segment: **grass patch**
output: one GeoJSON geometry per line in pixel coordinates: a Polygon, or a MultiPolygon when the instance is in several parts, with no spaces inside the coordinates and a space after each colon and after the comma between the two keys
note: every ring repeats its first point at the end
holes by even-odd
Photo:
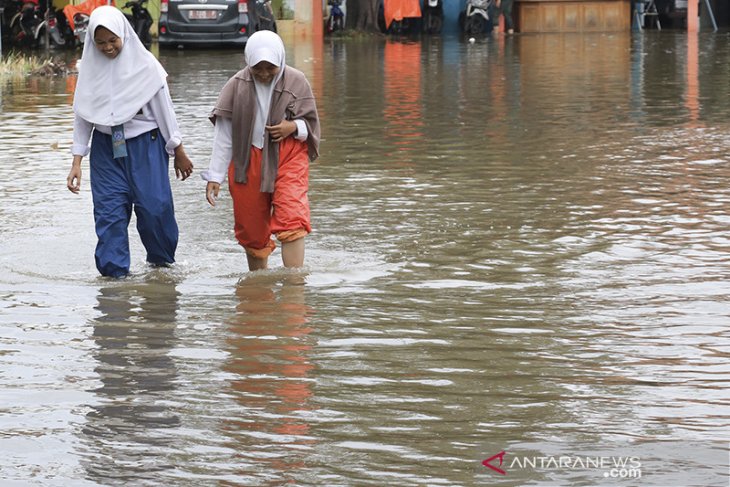
{"type": "Polygon", "coordinates": [[[34,76],[50,76],[67,75],[74,71],[60,58],[44,58],[11,52],[10,54],[0,59],[0,77],[18,77],[31,75],[34,76]]]}
{"type": "Polygon", "coordinates": [[[375,37],[380,38],[387,37],[384,33],[377,31],[367,31],[356,29],[345,29],[343,30],[327,34],[326,33],[326,37],[333,39],[351,39],[366,40],[371,39],[375,37]]]}
{"type": "Polygon", "coordinates": [[[36,57],[11,52],[9,55],[3,56],[0,60],[0,76],[21,76],[29,74],[43,65],[44,61],[36,57]]]}

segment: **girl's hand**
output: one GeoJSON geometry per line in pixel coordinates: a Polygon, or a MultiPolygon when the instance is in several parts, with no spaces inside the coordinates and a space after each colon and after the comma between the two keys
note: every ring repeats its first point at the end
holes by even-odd
{"type": "Polygon", "coordinates": [[[206,187],[206,198],[210,205],[215,207],[215,201],[218,196],[220,187],[220,183],[209,181],[206,187]]]}
{"type": "Polygon", "coordinates": [[[81,156],[74,156],[72,167],[67,178],[67,187],[72,193],[78,194],[80,190],[81,178],[82,173],[80,164],[81,164],[81,156]]]}
{"type": "Polygon", "coordinates": [[[297,124],[292,121],[284,120],[277,125],[267,126],[265,127],[269,132],[272,141],[276,142],[280,142],[287,137],[293,134],[297,131],[297,124]]]}
{"type": "Polygon", "coordinates": [[[193,171],[193,164],[186,154],[183,148],[182,143],[174,149],[175,153],[174,160],[174,166],[177,180],[178,179],[186,180],[192,173],[193,171]]]}

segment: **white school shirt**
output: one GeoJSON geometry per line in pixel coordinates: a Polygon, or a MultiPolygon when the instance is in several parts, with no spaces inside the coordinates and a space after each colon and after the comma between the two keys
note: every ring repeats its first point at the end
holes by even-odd
{"type": "MultiPolygon", "coordinates": [[[[208,169],[201,172],[202,179],[210,182],[223,183],[227,175],[232,156],[233,149],[232,144],[232,120],[228,118],[217,116],[215,122],[213,147],[210,164],[208,169]]],[[[296,118],[294,121],[297,125],[297,132],[296,139],[302,141],[306,141],[308,136],[308,132],[305,121],[296,118]]]]}
{"type": "MultiPolygon", "coordinates": [[[[125,139],[130,139],[157,128],[159,128],[161,135],[166,142],[166,150],[168,154],[174,155],[174,149],[182,143],[181,135],[175,115],[174,109],[168,88],[165,84],[157,93],[148,104],[142,107],[142,112],[123,124],[125,139]]],[[[86,156],[90,151],[89,143],[93,129],[111,136],[111,127],[93,124],[75,114],[74,122],[73,143],[71,150],[73,155],[86,156]]]]}

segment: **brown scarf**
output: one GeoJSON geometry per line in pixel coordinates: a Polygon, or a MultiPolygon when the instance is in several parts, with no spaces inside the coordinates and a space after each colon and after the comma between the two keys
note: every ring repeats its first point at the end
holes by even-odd
{"type": "MultiPolygon", "coordinates": [[[[231,77],[222,90],[214,108],[210,115],[210,120],[215,124],[215,118],[219,116],[232,119],[232,136],[233,150],[232,159],[235,170],[235,182],[246,183],[255,113],[256,99],[254,83],[248,66],[231,77]]],[[[295,68],[286,66],[280,80],[275,84],[267,125],[275,125],[284,120],[302,119],[305,123],[308,133],[307,143],[310,161],[315,161],[319,154],[320,128],[315,100],[310,86],[304,74],[295,68]]],[[[262,177],[260,191],[270,193],[274,191],[274,183],[278,174],[279,152],[279,143],[273,142],[266,136],[262,152],[262,177]]]]}

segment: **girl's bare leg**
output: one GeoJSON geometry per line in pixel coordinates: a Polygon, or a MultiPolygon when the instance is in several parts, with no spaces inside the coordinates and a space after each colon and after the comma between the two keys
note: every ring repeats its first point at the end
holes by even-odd
{"type": "Polygon", "coordinates": [[[304,238],[300,238],[290,242],[282,242],[282,258],[284,266],[288,268],[295,267],[303,267],[304,263],[304,257],[305,251],[304,238]]]}
{"type": "Polygon", "coordinates": [[[256,257],[246,254],[248,265],[250,271],[261,270],[266,269],[267,267],[268,258],[264,258],[256,257]]]}

